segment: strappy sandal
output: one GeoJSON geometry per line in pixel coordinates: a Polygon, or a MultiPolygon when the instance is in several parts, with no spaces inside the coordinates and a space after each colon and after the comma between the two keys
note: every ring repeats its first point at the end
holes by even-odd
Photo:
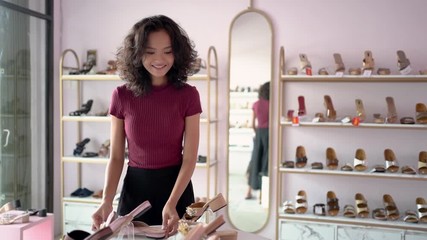
{"type": "Polygon", "coordinates": [[[226,229],[228,230],[218,230],[211,234],[206,240],[237,240],[238,234],[239,233],[235,230],[231,229],[226,229]]]}
{"type": "Polygon", "coordinates": [[[370,50],[366,50],[364,53],[363,66],[363,71],[369,70],[373,71],[375,65],[374,60],[372,56],[372,52],[370,50]]]}
{"type": "Polygon", "coordinates": [[[101,146],[98,152],[98,155],[101,157],[109,157],[110,140],[109,139],[105,141],[101,146]]]}
{"type": "Polygon", "coordinates": [[[401,168],[401,172],[402,174],[415,175],[416,173],[415,169],[414,168],[407,165],[406,165],[401,168]]]}
{"type": "Polygon", "coordinates": [[[208,208],[209,208],[214,212],[215,212],[221,209],[226,206],[227,206],[227,202],[226,201],[221,193],[220,193],[210,200],[211,201],[205,202],[198,202],[194,203],[187,207],[186,212],[184,215],[184,220],[196,221],[203,215],[208,208]]]}
{"type": "Polygon", "coordinates": [[[216,230],[220,227],[225,224],[225,221],[223,215],[219,215],[217,218],[207,224],[201,223],[197,223],[196,226],[191,229],[185,237],[184,240],[199,240],[204,238],[204,237],[208,238],[210,236],[215,233],[216,230]]]}
{"type": "Polygon", "coordinates": [[[397,123],[398,121],[398,117],[394,101],[393,97],[388,96],[387,98],[386,96],[387,110],[388,108],[387,119],[387,123],[397,123]]]}
{"type": "Polygon", "coordinates": [[[326,117],[328,120],[329,121],[335,121],[337,114],[334,108],[331,97],[328,95],[324,95],[324,105],[326,108],[326,117]]]}
{"type": "Polygon", "coordinates": [[[286,161],[282,162],[282,167],[287,168],[294,168],[295,166],[295,165],[294,161],[286,161]]]}
{"type": "Polygon", "coordinates": [[[427,108],[425,104],[423,103],[417,103],[416,106],[416,123],[423,124],[427,124],[427,108]]]}
{"type": "Polygon", "coordinates": [[[427,175],[427,152],[425,151],[421,151],[419,154],[418,169],[418,173],[422,175],[427,175]]]}
{"type": "MultiPolygon", "coordinates": [[[[166,231],[159,225],[153,226],[151,226],[141,221],[132,221],[133,226],[134,230],[134,235],[139,236],[143,236],[147,238],[160,239],[164,239],[166,235],[166,231]]],[[[175,234],[177,232],[171,232],[167,235],[171,236],[175,234]]]]}
{"type": "Polygon", "coordinates": [[[335,71],[336,73],[339,72],[343,73],[345,70],[345,66],[342,59],[341,55],[339,53],[335,53],[334,52],[333,57],[335,61],[335,71]]]}
{"type": "Polygon", "coordinates": [[[287,73],[289,75],[297,75],[298,73],[298,69],[295,67],[293,67],[289,69],[288,68],[287,73]]]}
{"type": "Polygon", "coordinates": [[[353,205],[348,204],[344,206],[343,212],[343,216],[349,218],[355,218],[356,216],[356,211],[353,205]]]}
{"type": "Polygon", "coordinates": [[[385,173],[386,171],[385,167],[382,165],[375,165],[370,172],[375,173],[385,173]]]}
{"type": "Polygon", "coordinates": [[[389,68],[378,68],[377,73],[379,75],[390,75],[391,73],[391,72],[389,68]]]}
{"type": "Polygon", "coordinates": [[[322,113],[316,113],[315,115],[315,119],[314,117],[313,122],[325,122],[324,114],[322,113]]]}
{"type": "Polygon", "coordinates": [[[416,202],[418,217],[420,223],[427,223],[427,204],[424,198],[420,197],[418,197],[417,199],[416,197],[416,202]]]}
{"type": "Polygon", "coordinates": [[[306,108],[304,96],[298,96],[298,102],[299,106],[298,111],[298,116],[301,116],[299,117],[306,115],[306,108]]]}
{"type": "Polygon", "coordinates": [[[367,202],[362,193],[356,193],[355,198],[355,204],[357,212],[357,216],[361,218],[367,218],[369,215],[369,210],[367,202]]]}
{"type": "Polygon", "coordinates": [[[330,170],[334,170],[338,168],[338,164],[339,162],[336,156],[335,150],[333,148],[329,147],[326,150],[326,164],[328,169],[330,170]]]}
{"type": "Polygon", "coordinates": [[[366,155],[364,150],[360,148],[356,150],[354,161],[354,169],[357,171],[365,171],[367,167],[366,164],[366,155]]]}
{"type": "Polygon", "coordinates": [[[386,213],[387,219],[390,220],[398,220],[399,218],[399,211],[392,197],[388,194],[384,194],[383,197],[383,201],[386,213]]]}
{"type": "Polygon", "coordinates": [[[372,218],[373,218],[377,220],[381,220],[383,221],[387,220],[386,211],[384,208],[377,208],[372,211],[372,218]]]}
{"type": "Polygon", "coordinates": [[[296,196],[296,200],[295,209],[296,213],[301,214],[302,214],[306,213],[308,205],[307,202],[307,196],[304,190],[300,190],[296,196]]]}
{"type": "Polygon", "coordinates": [[[355,100],[356,110],[356,116],[359,117],[359,121],[362,122],[364,122],[366,117],[366,115],[363,103],[361,99],[357,99],[355,100]]]}
{"type": "Polygon", "coordinates": [[[353,167],[349,164],[347,163],[341,167],[341,170],[344,171],[353,171],[353,167]]]}
{"type": "Polygon", "coordinates": [[[318,75],[329,75],[329,74],[326,68],[320,68],[318,71],[318,75]]]}
{"type": "Polygon", "coordinates": [[[406,56],[405,52],[403,50],[399,50],[397,51],[398,65],[399,71],[402,75],[406,75],[410,73],[412,69],[411,69],[410,65],[410,61],[409,60],[406,56]]]}
{"type": "Polygon", "coordinates": [[[89,240],[108,239],[118,235],[122,229],[129,225],[132,221],[135,218],[142,215],[143,214],[151,208],[151,203],[150,205],[149,201],[145,201],[139,205],[133,210],[129,213],[123,216],[120,216],[115,219],[105,227],[100,229],[96,231],[84,240],[89,240]]]}
{"type": "Polygon", "coordinates": [[[338,199],[333,191],[328,191],[327,194],[327,211],[330,216],[334,216],[338,215],[340,207],[339,206],[339,199],[338,199]]]}
{"type": "Polygon", "coordinates": [[[320,162],[314,162],[311,164],[311,168],[314,169],[319,170],[323,169],[323,164],[320,162]]]}
{"type": "Polygon", "coordinates": [[[374,113],[373,116],[374,123],[382,124],[385,123],[386,119],[383,117],[382,117],[380,113],[374,113]]]}
{"type": "Polygon", "coordinates": [[[384,152],[385,163],[385,167],[388,172],[394,173],[398,172],[399,168],[399,165],[395,155],[393,151],[394,150],[389,149],[385,149],[384,152]]]}
{"type": "Polygon", "coordinates": [[[295,164],[297,168],[301,168],[305,167],[307,162],[307,158],[305,150],[306,149],[302,146],[298,146],[296,150],[296,164],[295,164]]]}
{"type": "Polygon", "coordinates": [[[415,119],[412,117],[403,117],[400,119],[400,123],[403,124],[415,124],[415,119]]]}
{"type": "Polygon", "coordinates": [[[418,217],[416,212],[412,210],[407,210],[406,212],[405,210],[405,215],[403,219],[404,222],[413,223],[418,223],[419,221],[418,217]]]}
{"type": "Polygon", "coordinates": [[[301,70],[302,73],[308,75],[312,75],[312,69],[311,64],[306,55],[307,54],[299,54],[301,70]]]}
{"type": "Polygon", "coordinates": [[[295,214],[295,210],[294,205],[292,202],[293,201],[285,201],[283,204],[284,209],[284,213],[291,214],[295,214]]]}
{"type": "Polygon", "coordinates": [[[362,72],[360,68],[350,68],[349,70],[349,74],[352,75],[361,75],[362,72]]]}

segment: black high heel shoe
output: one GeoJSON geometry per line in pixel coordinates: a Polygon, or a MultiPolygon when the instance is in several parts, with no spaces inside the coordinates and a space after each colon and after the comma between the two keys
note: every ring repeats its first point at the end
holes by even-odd
{"type": "Polygon", "coordinates": [[[75,156],[81,156],[82,153],[85,148],[85,146],[89,141],[90,143],[90,139],[89,138],[85,138],[85,139],[80,142],[79,141],[76,145],[76,148],[74,149],[73,154],[75,156]]]}
{"type": "Polygon", "coordinates": [[[95,65],[91,62],[87,63],[85,63],[83,64],[83,68],[80,70],[70,72],[70,75],[75,75],[86,74],[90,72],[94,66],[95,65]]]}
{"type": "Polygon", "coordinates": [[[82,105],[82,108],[73,112],[70,112],[69,116],[81,116],[82,114],[86,114],[90,111],[93,104],[93,100],[91,99],[86,102],[86,103],[82,105]]]}

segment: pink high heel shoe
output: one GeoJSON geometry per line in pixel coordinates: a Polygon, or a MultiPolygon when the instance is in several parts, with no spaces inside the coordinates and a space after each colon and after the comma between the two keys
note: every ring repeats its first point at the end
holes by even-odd
{"type": "Polygon", "coordinates": [[[85,239],[86,240],[104,240],[109,239],[115,236],[117,236],[121,229],[131,223],[134,218],[143,214],[151,208],[151,205],[148,200],[142,203],[137,207],[129,213],[114,220],[105,227],[97,231],[85,239]]]}
{"type": "Polygon", "coordinates": [[[25,223],[29,222],[29,213],[27,213],[20,211],[15,211],[13,212],[0,214],[0,225],[5,225],[12,224],[16,222],[25,223]]]}
{"type": "Polygon", "coordinates": [[[215,212],[221,209],[226,206],[227,206],[227,202],[226,201],[221,193],[219,193],[213,198],[209,201],[205,203],[206,202],[198,202],[194,203],[187,207],[186,214],[185,212],[184,218],[185,220],[194,221],[194,222],[198,220],[209,207],[213,212],[215,212]]]}
{"type": "Polygon", "coordinates": [[[75,230],[68,233],[62,238],[65,240],[107,240],[112,238],[118,235],[122,229],[127,226],[131,223],[133,219],[143,214],[151,208],[149,201],[145,201],[129,213],[124,216],[118,216],[114,211],[110,213],[106,222],[102,228],[96,231],[92,234],[86,232],[82,230],[75,230]]]}
{"type": "Polygon", "coordinates": [[[211,222],[207,224],[202,223],[198,223],[195,227],[191,229],[185,237],[185,240],[199,240],[203,238],[204,237],[208,237],[214,233],[218,228],[222,226],[225,222],[223,215],[221,215],[211,222]]]}

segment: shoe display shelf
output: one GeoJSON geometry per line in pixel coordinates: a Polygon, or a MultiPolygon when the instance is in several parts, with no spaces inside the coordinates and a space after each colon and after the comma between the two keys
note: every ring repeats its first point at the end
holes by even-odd
{"type": "MultiPolygon", "coordinates": [[[[80,63],[77,53],[71,49],[67,49],[62,54],[60,61],[60,104],[60,137],[61,179],[62,213],[63,232],[77,229],[81,229],[91,232],[91,216],[101,201],[101,198],[90,197],[74,197],[70,195],[75,189],[89,187],[103,189],[105,167],[108,163],[109,157],[86,157],[73,155],[73,150],[79,142],[86,138],[90,138],[92,143],[86,149],[95,148],[95,152],[99,151],[94,146],[99,139],[99,146],[104,140],[109,138],[110,116],[89,113],[78,116],[70,116],[69,112],[78,108],[89,98],[94,98],[94,103],[100,105],[100,101],[104,103],[103,108],[109,107],[109,100],[112,90],[123,83],[118,75],[90,74],[69,74],[70,71],[80,71],[80,63]]],[[[212,194],[216,194],[217,171],[217,147],[218,111],[217,107],[218,77],[217,55],[214,47],[210,47],[208,51],[206,70],[189,77],[188,83],[196,86],[205,94],[200,94],[203,108],[203,114],[200,121],[201,126],[200,151],[205,151],[206,163],[196,163],[196,171],[205,171],[202,175],[205,179],[196,182],[207,183],[200,188],[207,192],[197,194],[208,197],[212,194]]],[[[114,201],[113,207],[117,207],[118,201],[114,201]]],[[[123,170],[126,171],[126,162],[123,170]]]]}
{"type": "Polygon", "coordinates": [[[196,74],[189,76],[188,81],[189,84],[198,88],[202,105],[202,112],[200,120],[200,133],[199,156],[206,156],[206,161],[196,163],[196,170],[192,180],[195,192],[195,196],[201,196],[209,199],[217,194],[218,158],[218,90],[218,69],[219,71],[217,53],[214,46],[209,46],[206,59],[206,66],[203,66],[196,74]]]}
{"type": "Polygon", "coordinates": [[[285,75],[285,55],[284,48],[280,47],[278,94],[278,142],[276,239],[289,240],[301,235],[304,239],[361,239],[365,237],[375,239],[396,239],[417,240],[426,238],[427,224],[403,222],[406,210],[413,210],[417,214],[416,197],[426,197],[424,189],[427,182],[427,175],[417,173],[412,175],[395,172],[371,172],[374,166],[385,165],[383,153],[386,148],[395,149],[400,167],[407,165],[417,166],[419,150],[426,151],[425,140],[427,124],[374,123],[369,116],[378,109],[387,110],[383,96],[390,94],[400,101],[406,100],[407,110],[403,111],[402,107],[398,108],[399,117],[415,116],[415,103],[427,100],[420,89],[427,87],[427,76],[417,75],[391,75],[353,76],[317,75],[313,76],[299,75],[285,75]],[[335,107],[346,104],[350,105],[337,109],[337,117],[342,113],[356,112],[353,100],[359,98],[374,99],[378,96],[378,101],[373,101],[377,106],[365,105],[368,114],[366,120],[357,126],[339,121],[327,122],[312,122],[316,112],[324,112],[323,98],[324,94],[329,94],[340,101],[334,102],[335,107]],[[372,213],[374,209],[384,208],[383,193],[392,195],[399,211],[400,217],[396,220],[384,220],[374,219],[372,213]],[[339,201],[339,213],[334,217],[327,212],[323,215],[315,214],[314,204],[322,203],[327,211],[327,191],[334,191],[339,201]],[[363,171],[344,171],[339,169],[346,164],[353,166],[354,151],[359,148],[367,148],[367,169],[363,171]],[[285,213],[284,203],[290,201],[292,206],[295,206],[300,189],[307,193],[306,198],[307,204],[305,213],[285,213]],[[287,116],[288,110],[293,109],[297,114],[298,106],[297,98],[301,95],[306,97],[306,115],[300,117],[298,124],[292,123],[287,116]],[[296,148],[302,145],[306,150],[307,164],[303,167],[286,168],[281,164],[287,161],[296,161],[296,148]],[[369,215],[365,218],[358,216],[355,201],[355,193],[363,193],[368,203],[369,215]],[[333,147],[337,152],[339,164],[336,170],[327,169],[325,153],[326,147],[333,147]],[[356,218],[344,217],[343,210],[348,203],[356,208],[356,218]],[[323,169],[312,169],[311,162],[323,162],[323,169]]]}

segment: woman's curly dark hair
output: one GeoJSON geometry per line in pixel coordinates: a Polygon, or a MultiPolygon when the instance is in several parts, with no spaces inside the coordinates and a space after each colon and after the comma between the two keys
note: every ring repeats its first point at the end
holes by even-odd
{"type": "Polygon", "coordinates": [[[258,98],[261,99],[269,100],[270,94],[270,82],[266,82],[260,86],[258,94],[258,98]]]}
{"type": "Polygon", "coordinates": [[[152,88],[151,75],[145,68],[142,63],[142,58],[147,48],[147,40],[150,33],[165,30],[168,34],[171,41],[174,58],[174,64],[166,75],[168,82],[178,88],[183,86],[192,70],[192,65],[196,60],[198,53],[194,48],[194,44],[189,38],[186,32],[173,20],[163,15],[157,15],[145,18],[136,23],[125,38],[122,45],[117,52],[117,65],[120,77],[127,82],[127,87],[137,96],[144,95],[150,92],[152,88]]]}

